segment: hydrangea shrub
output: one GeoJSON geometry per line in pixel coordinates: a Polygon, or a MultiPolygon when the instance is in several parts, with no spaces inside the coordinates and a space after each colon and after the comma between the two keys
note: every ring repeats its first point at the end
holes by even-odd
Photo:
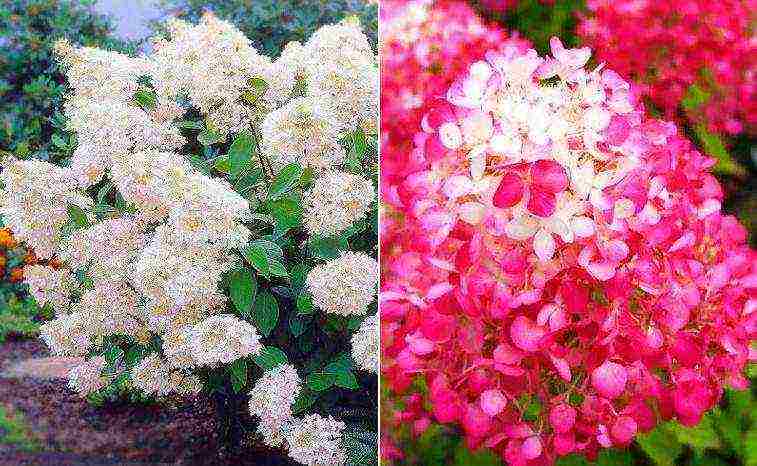
{"type": "MultiPolygon", "coordinates": [[[[590,49],[566,49],[558,38],[551,39],[551,57],[510,44],[487,51],[482,60],[466,62],[467,68],[439,98],[431,99],[406,158],[413,167],[384,164],[382,245],[382,277],[381,310],[382,373],[395,407],[389,422],[406,425],[418,436],[434,422],[459,426],[469,449],[489,448],[510,465],[550,464],[570,453],[594,459],[606,448],[627,446],[635,437],[672,418],[693,427],[720,398],[725,387],[742,390],[750,386],[743,370],[754,354],[757,290],[757,254],[746,245],[746,231],[735,218],[721,214],[722,190],[708,170],[715,164],[678,133],[677,125],[648,116],[634,88],[607,65],[586,69],[590,49]]],[[[385,438],[387,457],[403,456],[385,438]]]]}
{"type": "Polygon", "coordinates": [[[222,428],[239,442],[252,417],[258,438],[271,447],[284,448],[292,459],[307,465],[363,464],[375,459],[376,382],[378,341],[375,298],[378,276],[376,225],[378,66],[369,42],[354,20],[321,27],[304,43],[290,42],[276,60],[257,52],[243,32],[208,13],[196,25],[177,19],[168,20],[166,36],[154,37],[151,54],[138,57],[59,41],[55,47],[71,88],[64,105],[67,129],[75,133],[77,145],[67,165],[8,157],[3,162],[0,211],[16,238],[34,248],[39,259],[55,261],[63,266],[27,265],[23,275],[38,302],[54,310],[56,318],[42,326],[41,334],[53,354],[88,358],[68,375],[70,387],[96,403],[127,392],[159,400],[209,391],[225,414],[222,428]]]}

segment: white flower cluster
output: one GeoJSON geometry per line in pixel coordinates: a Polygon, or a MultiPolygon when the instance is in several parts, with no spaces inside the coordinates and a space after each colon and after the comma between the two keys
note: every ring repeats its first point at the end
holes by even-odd
{"type": "Polygon", "coordinates": [[[88,209],[93,203],[91,199],[76,190],[76,186],[71,180],[70,171],[42,161],[9,159],[5,161],[0,177],[4,187],[0,192],[0,214],[17,239],[29,245],[40,259],[49,259],[55,255],[62,237],[62,229],[69,220],[68,210],[69,204],[88,209]]]}
{"type": "Polygon", "coordinates": [[[377,133],[378,121],[379,78],[377,60],[357,21],[348,19],[334,25],[324,26],[314,33],[305,45],[290,44],[279,59],[289,64],[306,83],[305,97],[292,100],[278,111],[272,112],[264,119],[262,126],[263,150],[271,159],[274,169],[279,169],[289,163],[297,161],[303,166],[321,170],[337,166],[343,161],[346,155],[338,141],[359,127],[369,134],[377,133]]]}
{"type": "Polygon", "coordinates": [[[35,265],[29,265],[24,268],[24,281],[29,287],[29,292],[35,299],[38,305],[43,306],[49,304],[52,309],[56,314],[68,312],[71,303],[70,298],[71,293],[78,287],[74,277],[68,269],[55,269],[49,266],[35,265]]]}
{"type": "Polygon", "coordinates": [[[68,378],[68,384],[70,388],[84,397],[99,390],[105,385],[105,379],[102,372],[106,365],[106,361],[104,357],[100,356],[88,360],[76,366],[69,371],[68,378]]]}
{"type": "Polygon", "coordinates": [[[345,424],[330,417],[325,418],[315,414],[311,414],[293,424],[285,436],[288,448],[289,456],[300,463],[310,466],[338,466],[346,463],[346,453],[342,445],[342,433],[345,428],[345,424]]]}
{"type": "Polygon", "coordinates": [[[284,440],[284,433],[294,421],[291,408],[302,389],[302,383],[295,367],[289,364],[283,364],[268,371],[258,380],[250,393],[249,408],[250,414],[259,419],[258,430],[267,446],[280,447],[284,440]]]}
{"type": "Polygon", "coordinates": [[[374,373],[378,373],[380,347],[378,314],[375,314],[365,319],[358,330],[352,337],[352,358],[360,369],[374,373]]]}
{"type": "Polygon", "coordinates": [[[375,200],[376,194],[372,182],[358,175],[337,171],[328,171],[319,177],[314,183],[312,187],[304,196],[304,207],[303,222],[307,231],[311,235],[328,237],[341,232],[348,228],[355,222],[364,218],[375,200]]]}
{"type": "Polygon", "coordinates": [[[379,276],[379,266],[376,260],[362,252],[343,252],[339,257],[316,267],[309,273],[306,279],[307,288],[312,296],[314,305],[325,312],[344,316],[365,315],[369,305],[373,301],[379,276]]]}

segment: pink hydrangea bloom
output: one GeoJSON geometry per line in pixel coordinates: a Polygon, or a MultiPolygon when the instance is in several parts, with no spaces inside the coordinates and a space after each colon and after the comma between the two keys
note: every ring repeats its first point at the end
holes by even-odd
{"type": "Polygon", "coordinates": [[[469,448],[490,447],[512,466],[549,465],[559,456],[576,453],[595,458],[600,449],[627,445],[636,435],[671,417],[691,426],[718,401],[724,386],[745,389],[744,366],[757,355],[750,347],[757,333],[757,253],[746,245],[746,230],[732,217],[720,214],[721,188],[708,171],[715,161],[699,153],[678,131],[675,124],[650,118],[633,88],[618,74],[603,67],[587,70],[588,50],[567,50],[558,39],[552,39],[552,58],[511,44],[460,54],[467,68],[443,89],[425,97],[415,133],[402,143],[392,128],[382,141],[392,149],[383,170],[381,327],[384,380],[394,396],[403,401],[396,423],[424,420],[461,426],[469,448]]]}
{"type": "Polygon", "coordinates": [[[757,75],[757,43],[754,39],[753,28],[757,3],[753,0],[726,0],[722,1],[694,0],[658,1],[650,0],[589,0],[587,4],[589,12],[578,25],[578,33],[586,43],[596,47],[598,60],[606,62],[622,75],[632,79],[639,85],[643,95],[663,111],[666,117],[672,119],[683,113],[690,122],[706,125],[710,131],[728,134],[746,133],[753,134],[757,128],[757,100],[755,79],[757,75]]]}

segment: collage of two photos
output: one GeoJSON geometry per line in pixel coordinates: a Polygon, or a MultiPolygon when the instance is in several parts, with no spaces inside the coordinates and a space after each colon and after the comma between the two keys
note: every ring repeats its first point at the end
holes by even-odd
{"type": "Polygon", "coordinates": [[[752,0],[278,0],[0,0],[0,466],[188,465],[427,466],[757,466],[756,392],[757,330],[757,87],[757,4],[752,0]]]}

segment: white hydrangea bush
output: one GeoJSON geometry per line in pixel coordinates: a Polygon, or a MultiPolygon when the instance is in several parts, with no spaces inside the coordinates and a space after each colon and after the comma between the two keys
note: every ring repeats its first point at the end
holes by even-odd
{"type": "Polygon", "coordinates": [[[245,401],[239,420],[251,417],[256,423],[247,430],[271,447],[285,449],[292,459],[308,465],[350,464],[349,432],[375,431],[378,343],[375,294],[378,280],[376,211],[378,92],[378,61],[356,20],[322,27],[305,44],[289,43],[277,59],[259,54],[233,25],[208,14],[197,24],[169,19],[166,37],[155,37],[151,54],[135,57],[60,41],[55,49],[70,84],[64,107],[65,124],[78,145],[60,166],[41,161],[7,158],[2,161],[0,212],[11,231],[51,265],[28,266],[23,274],[36,301],[52,310],[56,318],[43,325],[40,334],[54,355],[84,357],[86,361],[69,373],[69,386],[97,404],[126,393],[162,400],[205,392],[245,401]]]}

